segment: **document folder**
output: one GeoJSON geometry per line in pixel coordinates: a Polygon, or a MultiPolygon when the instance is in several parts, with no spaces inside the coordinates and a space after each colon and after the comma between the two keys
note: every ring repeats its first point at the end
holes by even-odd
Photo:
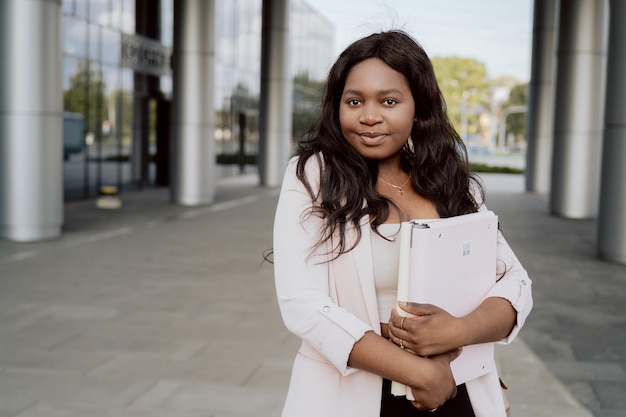
{"type": "MultiPolygon", "coordinates": [[[[436,305],[457,317],[466,315],[475,309],[483,300],[496,281],[497,243],[498,218],[492,211],[484,211],[450,218],[428,220],[413,220],[402,224],[400,233],[401,245],[398,285],[398,301],[409,301],[436,305]]],[[[494,342],[476,345],[465,346],[460,356],[450,364],[456,384],[459,385],[488,373],[494,369],[494,342]]],[[[392,392],[397,395],[406,395],[407,390],[402,388],[401,384],[394,383],[392,392]]],[[[399,314],[408,314],[398,307],[399,314]]]]}

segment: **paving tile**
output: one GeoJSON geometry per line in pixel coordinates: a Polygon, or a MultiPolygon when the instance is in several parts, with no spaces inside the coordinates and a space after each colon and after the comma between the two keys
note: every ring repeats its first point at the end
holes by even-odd
{"type": "Polygon", "coordinates": [[[142,396],[129,407],[133,410],[143,410],[156,409],[174,411],[180,411],[184,413],[204,413],[208,415],[218,415],[244,417],[268,417],[280,415],[285,392],[283,389],[239,387],[235,386],[185,383],[170,381],[161,381],[153,388],[142,396]]]}
{"type": "Polygon", "coordinates": [[[562,407],[545,404],[532,404],[532,400],[523,404],[515,404],[511,403],[511,410],[507,413],[507,417],[553,417],[557,416],[568,417],[591,417],[592,415],[587,410],[568,407],[562,407]]]}
{"type": "Polygon", "coordinates": [[[9,395],[5,393],[0,392],[0,417],[14,417],[18,413],[32,405],[35,404],[35,401],[22,397],[17,397],[9,395]]]}
{"type": "Polygon", "coordinates": [[[623,382],[619,383],[612,381],[600,381],[596,382],[592,382],[592,386],[600,402],[602,409],[621,410],[626,413],[626,395],[623,394],[626,392],[626,383],[623,382]]]}
{"type": "Polygon", "coordinates": [[[589,417],[593,415],[583,408],[580,403],[530,349],[524,341],[518,337],[514,342],[508,345],[496,345],[496,354],[498,367],[500,375],[509,387],[506,394],[511,404],[512,410],[510,416],[526,416],[541,417],[556,416],[589,417]]]}
{"type": "Polygon", "coordinates": [[[10,324],[0,324],[0,335],[2,335],[2,339],[0,343],[12,346],[18,345],[23,346],[37,346],[35,347],[50,349],[76,336],[76,333],[70,329],[48,329],[34,328],[31,326],[20,328],[16,328],[10,324]]]}
{"type": "Polygon", "coordinates": [[[40,349],[33,346],[26,346],[5,341],[0,346],[0,368],[46,371],[69,372],[79,373],[88,371],[107,360],[112,355],[95,352],[75,352],[56,350],[40,349]]]}
{"type": "Polygon", "coordinates": [[[259,360],[243,356],[235,360],[226,361],[219,357],[202,359],[184,359],[168,357],[157,357],[142,355],[118,354],[88,373],[89,376],[110,379],[165,380],[170,380],[240,385],[245,382],[260,364],[259,360]]]}
{"type": "Polygon", "coordinates": [[[594,362],[572,361],[550,361],[549,368],[561,379],[567,381],[582,381],[613,382],[618,383],[626,380],[626,372],[619,363],[611,362],[594,362]]]}
{"type": "Polygon", "coordinates": [[[567,381],[566,386],[570,391],[581,403],[584,406],[591,412],[595,415],[598,415],[598,410],[600,406],[600,402],[591,384],[587,381],[567,381]]]}
{"type": "MultiPolygon", "coordinates": [[[[146,410],[129,410],[124,407],[114,406],[106,407],[81,404],[70,404],[54,402],[39,402],[30,406],[23,411],[11,416],[14,417],[172,417],[172,413],[168,411],[161,411],[156,409],[146,410]]],[[[176,417],[207,417],[206,414],[191,414],[176,412],[176,417]]]]}
{"type": "Polygon", "coordinates": [[[78,351],[110,353],[140,353],[159,356],[170,355],[174,357],[185,357],[190,356],[204,347],[207,342],[203,340],[177,339],[166,339],[147,336],[135,336],[123,335],[124,337],[114,333],[103,333],[99,334],[80,334],[57,345],[55,349],[78,351]]]}
{"type": "Polygon", "coordinates": [[[117,379],[103,379],[68,373],[51,373],[8,369],[0,375],[0,404],[10,401],[14,401],[26,404],[41,401],[54,401],[71,404],[99,405],[105,407],[126,404],[136,398],[155,383],[151,381],[144,381],[117,379]]]}

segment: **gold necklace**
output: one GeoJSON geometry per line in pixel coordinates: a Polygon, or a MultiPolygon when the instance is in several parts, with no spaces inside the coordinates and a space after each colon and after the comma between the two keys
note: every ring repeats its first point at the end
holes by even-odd
{"type": "Polygon", "coordinates": [[[388,185],[394,188],[402,195],[404,194],[404,190],[403,187],[404,187],[408,184],[410,180],[410,176],[407,176],[407,180],[406,181],[403,185],[399,186],[391,183],[387,181],[383,178],[379,176],[378,178],[388,185]]]}

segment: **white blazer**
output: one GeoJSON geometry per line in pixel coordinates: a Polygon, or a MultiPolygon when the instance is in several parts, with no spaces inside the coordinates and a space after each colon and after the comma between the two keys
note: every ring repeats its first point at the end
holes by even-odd
{"type": "MultiPolygon", "coordinates": [[[[382,385],[381,376],[347,366],[348,358],[354,345],[368,331],[380,332],[373,268],[369,218],[364,218],[361,225],[361,239],[354,249],[329,262],[326,254],[329,245],[312,252],[312,248],[319,238],[323,223],[321,219],[310,211],[313,201],[296,174],[297,157],[288,163],[275,216],[273,249],[274,253],[275,282],[279,306],[286,327],[301,339],[302,343],[294,362],[290,384],[282,417],[379,417],[382,385]]],[[[488,295],[508,299],[517,311],[517,325],[503,343],[509,343],[517,335],[532,307],[531,281],[503,237],[499,234],[498,257],[506,262],[507,272],[488,295]]],[[[497,371],[465,383],[476,417],[506,417],[497,371]]],[[[319,187],[320,167],[315,157],[307,161],[306,174],[313,187],[319,187]]],[[[348,242],[354,241],[357,232],[353,229],[346,232],[348,242]]]]}

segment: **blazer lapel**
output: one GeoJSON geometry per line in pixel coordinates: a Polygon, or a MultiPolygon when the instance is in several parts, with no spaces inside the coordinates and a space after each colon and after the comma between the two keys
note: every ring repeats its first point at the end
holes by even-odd
{"type": "Polygon", "coordinates": [[[358,244],[352,251],[363,294],[363,296],[369,317],[378,333],[380,334],[379,317],[373,269],[372,249],[371,240],[371,229],[368,217],[363,217],[361,224],[361,238],[358,244]]]}

